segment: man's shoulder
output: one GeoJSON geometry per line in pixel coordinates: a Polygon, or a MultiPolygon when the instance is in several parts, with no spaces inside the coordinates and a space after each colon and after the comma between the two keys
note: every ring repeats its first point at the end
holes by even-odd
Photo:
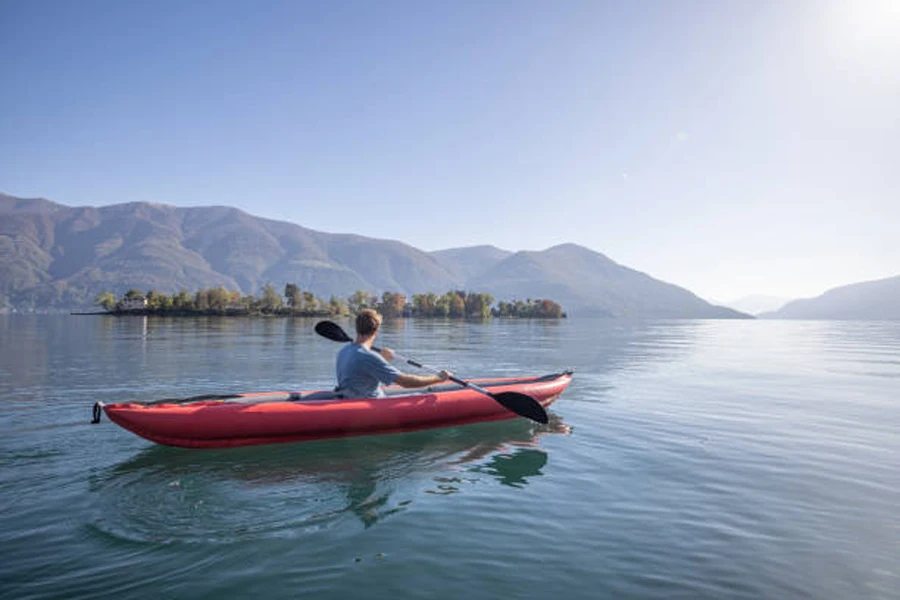
{"type": "Polygon", "coordinates": [[[360,360],[377,360],[381,358],[379,354],[359,344],[349,344],[349,345],[341,349],[340,353],[344,355],[350,355],[360,360]]]}

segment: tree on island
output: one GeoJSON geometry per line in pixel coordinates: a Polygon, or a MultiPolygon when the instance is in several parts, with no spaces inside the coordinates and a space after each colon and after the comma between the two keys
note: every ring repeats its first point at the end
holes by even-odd
{"type": "Polygon", "coordinates": [[[277,293],[273,285],[267,283],[263,288],[263,295],[260,307],[263,312],[276,313],[283,305],[282,297],[277,293]]]}
{"type": "Polygon", "coordinates": [[[382,296],[382,300],[377,306],[378,311],[386,318],[396,318],[404,316],[404,310],[406,306],[406,298],[403,294],[388,292],[384,292],[382,296]]]}
{"type": "Polygon", "coordinates": [[[304,311],[314,313],[318,311],[321,304],[319,300],[312,292],[308,291],[304,291],[302,294],[303,302],[303,307],[304,311]]]}
{"type": "Polygon", "coordinates": [[[292,311],[301,309],[303,305],[303,297],[300,288],[294,283],[288,283],[285,287],[284,295],[286,304],[292,311]]]}
{"type": "Polygon", "coordinates": [[[491,316],[491,306],[494,302],[494,297],[489,294],[480,293],[468,294],[465,298],[465,307],[466,315],[470,317],[483,318],[487,318],[491,316]]]}
{"type": "Polygon", "coordinates": [[[107,311],[112,311],[116,307],[117,301],[116,296],[107,290],[96,297],[94,303],[107,311]]]}
{"type": "Polygon", "coordinates": [[[430,317],[434,317],[435,315],[437,303],[437,295],[432,292],[425,294],[414,294],[412,298],[412,313],[417,316],[430,317]]]}
{"type": "Polygon", "coordinates": [[[347,306],[336,297],[337,296],[332,295],[329,301],[329,306],[328,310],[331,315],[336,316],[349,316],[350,312],[347,306]]]}
{"type": "Polygon", "coordinates": [[[193,302],[190,293],[186,290],[182,290],[173,296],[172,301],[172,307],[176,310],[188,310],[192,308],[193,302]]]}
{"type": "Polygon", "coordinates": [[[171,297],[164,293],[153,290],[150,290],[146,295],[147,305],[148,309],[155,310],[168,310],[172,308],[173,302],[171,297]]]}
{"type": "Polygon", "coordinates": [[[377,297],[362,290],[357,290],[348,298],[348,306],[351,313],[357,314],[362,310],[366,308],[374,308],[377,302],[377,297]]]}

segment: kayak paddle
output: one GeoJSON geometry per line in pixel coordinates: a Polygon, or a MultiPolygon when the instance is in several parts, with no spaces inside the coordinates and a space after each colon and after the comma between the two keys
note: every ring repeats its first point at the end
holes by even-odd
{"type": "MultiPolygon", "coordinates": [[[[545,425],[548,421],[548,416],[544,407],[535,399],[525,394],[517,392],[507,392],[493,393],[475,384],[465,381],[454,376],[449,376],[451,381],[479,392],[490,397],[510,411],[524,417],[545,425]]],[[[315,326],[316,333],[330,340],[344,343],[353,341],[339,325],[331,321],[319,321],[315,326]]],[[[395,352],[396,357],[415,367],[438,374],[439,370],[405,357],[395,352]]],[[[372,346],[372,350],[380,352],[379,348],[372,346]]]]}

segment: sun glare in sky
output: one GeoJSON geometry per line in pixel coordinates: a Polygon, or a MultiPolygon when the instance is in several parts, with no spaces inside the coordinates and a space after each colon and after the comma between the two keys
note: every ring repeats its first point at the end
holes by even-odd
{"type": "Polygon", "coordinates": [[[867,53],[873,50],[895,48],[900,47],[900,3],[896,0],[856,0],[827,5],[830,9],[826,12],[827,22],[831,33],[839,44],[845,44],[852,50],[861,50],[867,53]]]}

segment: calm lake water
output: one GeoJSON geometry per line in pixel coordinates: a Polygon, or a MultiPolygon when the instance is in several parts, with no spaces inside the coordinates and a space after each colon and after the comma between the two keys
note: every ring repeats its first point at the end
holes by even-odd
{"type": "Polygon", "coordinates": [[[380,343],[464,377],[539,374],[574,368],[574,382],[554,407],[549,427],[518,420],[396,435],[225,450],[186,450],[156,446],[108,422],[89,425],[92,403],[216,393],[332,387],[335,344],[313,334],[313,321],[272,319],[179,319],[0,315],[0,598],[448,598],[801,598],[832,599],[900,597],[900,323],[696,321],[636,322],[572,319],[560,322],[405,322],[387,324],[380,343]]]}

